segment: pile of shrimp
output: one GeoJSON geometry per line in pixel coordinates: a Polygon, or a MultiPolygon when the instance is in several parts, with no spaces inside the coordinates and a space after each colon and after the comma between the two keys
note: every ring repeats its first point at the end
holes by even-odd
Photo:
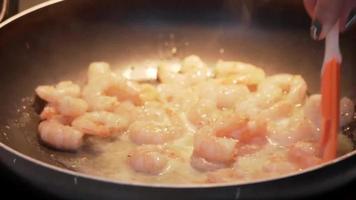
{"type": "MultiPolygon", "coordinates": [[[[301,75],[284,74],[266,75],[264,70],[250,64],[233,61],[218,61],[215,66],[209,67],[197,56],[191,55],[178,62],[168,61],[160,61],[158,65],[157,80],[153,83],[130,81],[120,73],[114,73],[106,62],[90,63],[86,85],[81,86],[70,81],[63,81],[55,85],[38,86],[35,91],[37,95],[47,103],[40,115],[41,121],[38,127],[40,140],[46,145],[56,149],[77,152],[90,140],[109,138],[117,142],[112,143],[92,161],[101,169],[90,168],[82,171],[129,181],[169,183],[213,183],[246,181],[283,175],[321,164],[318,148],[321,115],[320,110],[321,94],[307,95],[307,84],[301,75]]],[[[340,126],[345,126],[353,120],[354,112],[354,104],[349,98],[343,97],[340,102],[341,110],[340,126]]],[[[348,138],[340,134],[339,141],[347,146],[345,151],[351,151],[353,147],[348,138]]]]}

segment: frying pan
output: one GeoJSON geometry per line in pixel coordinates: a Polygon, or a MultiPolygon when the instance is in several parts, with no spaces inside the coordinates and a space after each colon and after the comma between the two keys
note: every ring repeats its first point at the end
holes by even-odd
{"type": "MultiPolygon", "coordinates": [[[[0,24],[0,90],[2,94],[0,101],[0,160],[3,165],[37,187],[63,198],[78,199],[174,199],[216,199],[287,198],[309,196],[343,185],[356,178],[356,159],[355,152],[345,155],[332,162],[308,170],[304,172],[267,180],[236,184],[202,185],[174,185],[136,184],[96,177],[72,171],[56,159],[58,155],[63,156],[71,156],[64,153],[54,151],[40,145],[37,139],[37,124],[39,120],[35,112],[38,108],[33,103],[35,86],[42,84],[52,84],[64,79],[81,80],[89,63],[95,61],[107,61],[114,67],[122,67],[132,63],[149,59],[182,57],[195,53],[211,64],[220,59],[248,62],[264,68],[268,74],[279,72],[301,74],[309,84],[310,93],[318,92],[320,68],[323,54],[323,43],[311,41],[309,34],[309,20],[299,0],[294,2],[292,8],[280,3],[260,1],[194,0],[187,1],[181,0],[144,0],[116,1],[82,0],[70,1],[52,0],[25,11],[0,24]],[[177,52],[172,54],[171,48],[176,48],[177,52]]],[[[342,71],[342,94],[352,96],[355,89],[356,61],[355,52],[356,36],[353,30],[342,35],[341,44],[344,60],[342,71]]]]}

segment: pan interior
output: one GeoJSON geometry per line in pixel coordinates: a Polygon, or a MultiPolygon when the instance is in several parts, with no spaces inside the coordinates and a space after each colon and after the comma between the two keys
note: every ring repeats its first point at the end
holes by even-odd
{"type": "MultiPolygon", "coordinates": [[[[73,159],[73,154],[54,151],[39,144],[37,137],[37,125],[39,120],[34,107],[34,88],[41,84],[53,84],[61,80],[73,80],[82,81],[89,63],[95,61],[108,61],[115,69],[150,59],[182,58],[191,54],[197,54],[210,64],[215,63],[218,59],[243,61],[264,68],[268,74],[279,72],[301,74],[308,83],[310,92],[317,92],[319,87],[319,74],[323,53],[323,43],[310,40],[308,26],[309,20],[301,4],[294,7],[278,7],[257,4],[246,9],[246,5],[229,1],[195,1],[188,3],[179,0],[168,3],[164,1],[153,2],[147,1],[91,1],[90,3],[81,0],[61,2],[29,14],[3,27],[0,33],[0,78],[3,82],[0,89],[4,94],[1,99],[0,108],[0,142],[24,154],[47,163],[66,168],[72,167],[63,164],[62,160],[73,159]],[[172,54],[172,48],[177,48],[177,53],[172,54]]],[[[353,55],[356,39],[354,32],[348,32],[341,38],[341,46],[344,58],[342,90],[343,94],[353,97],[352,89],[355,82],[353,77],[356,60],[353,55]]]]}

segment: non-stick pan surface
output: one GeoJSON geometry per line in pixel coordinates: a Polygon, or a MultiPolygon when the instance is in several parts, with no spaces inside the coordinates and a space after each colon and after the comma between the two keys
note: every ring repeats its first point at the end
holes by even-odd
{"type": "MultiPolygon", "coordinates": [[[[135,185],[93,177],[70,171],[55,159],[56,152],[39,145],[36,137],[38,118],[33,107],[34,88],[40,84],[55,83],[62,79],[82,80],[88,64],[93,61],[107,61],[114,67],[126,66],[130,63],[159,58],[182,57],[195,53],[212,64],[219,59],[244,61],[262,67],[269,73],[282,72],[302,74],[310,86],[310,92],[318,92],[319,74],[323,52],[323,44],[310,40],[308,26],[309,20],[302,7],[287,8],[261,5],[260,3],[244,4],[240,1],[203,0],[185,1],[181,0],[155,1],[75,0],[77,1],[50,1],[47,6],[3,23],[0,27],[0,90],[2,94],[0,101],[0,162],[38,187],[62,197],[77,199],[158,199],[220,199],[297,197],[314,194],[345,184],[356,177],[355,156],[346,156],[337,162],[302,174],[269,181],[239,185],[205,186],[159,186],[135,185]],[[172,54],[172,48],[177,48],[177,53],[172,54]]],[[[354,69],[356,65],[355,50],[356,38],[353,31],[342,35],[341,45],[344,58],[342,87],[344,95],[352,95],[356,81],[353,77],[356,73],[354,69]]]]}

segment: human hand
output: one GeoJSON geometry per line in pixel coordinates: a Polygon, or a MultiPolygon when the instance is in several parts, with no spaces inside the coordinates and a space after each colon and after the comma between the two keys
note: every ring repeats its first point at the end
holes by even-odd
{"type": "Polygon", "coordinates": [[[326,35],[337,22],[339,22],[339,29],[341,32],[348,28],[352,24],[356,21],[356,0],[304,0],[304,5],[308,13],[312,19],[311,31],[311,35],[313,39],[318,40],[324,39],[326,35]]]}

